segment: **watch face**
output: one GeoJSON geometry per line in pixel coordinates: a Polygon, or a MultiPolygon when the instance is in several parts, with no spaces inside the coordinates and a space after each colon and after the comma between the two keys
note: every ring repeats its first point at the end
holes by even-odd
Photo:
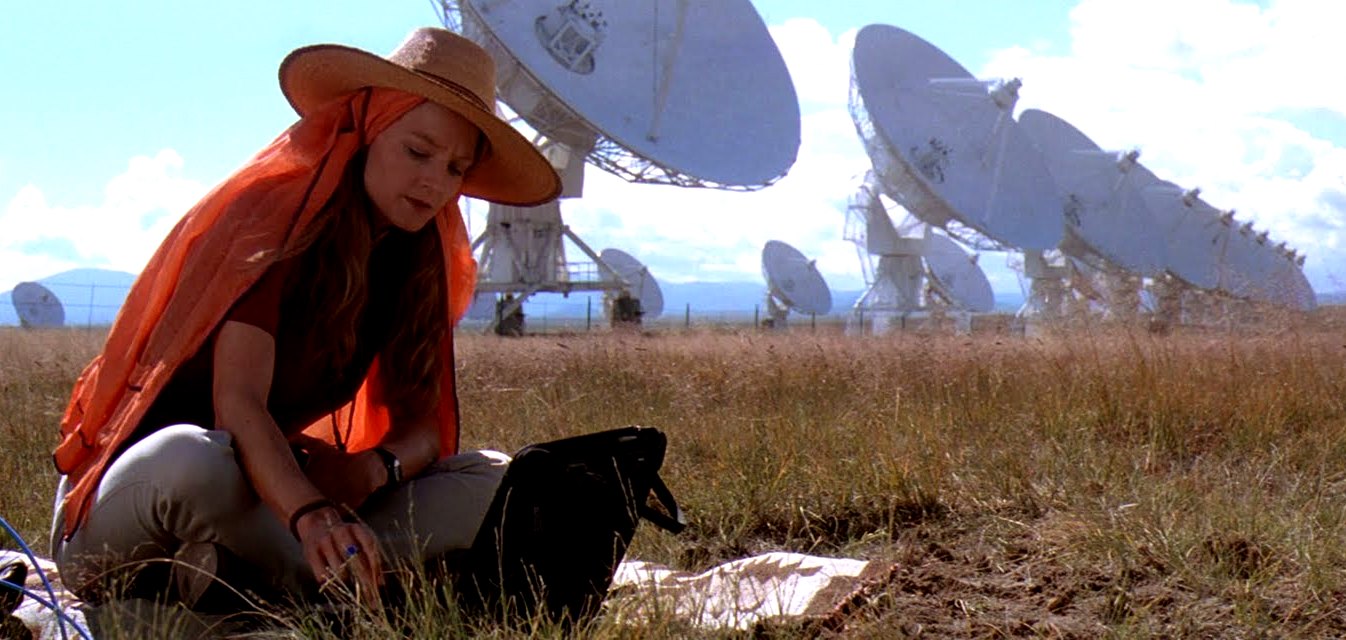
{"type": "Polygon", "coordinates": [[[380,456],[384,464],[389,484],[399,483],[402,482],[402,471],[400,461],[394,454],[386,449],[380,447],[375,449],[376,453],[380,456]]]}

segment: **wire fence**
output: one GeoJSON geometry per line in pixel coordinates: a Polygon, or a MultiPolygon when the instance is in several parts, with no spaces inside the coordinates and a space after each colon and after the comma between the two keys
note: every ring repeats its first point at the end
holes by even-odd
{"type": "MultiPolygon", "coordinates": [[[[531,298],[524,305],[524,316],[527,333],[538,333],[593,331],[610,327],[611,323],[601,298],[586,297],[577,299],[545,299],[531,298]]],[[[667,328],[684,328],[726,326],[762,325],[770,316],[762,304],[728,305],[708,305],[682,301],[666,304],[659,315],[654,317],[647,316],[641,321],[644,325],[667,328]]],[[[794,326],[813,327],[845,321],[849,314],[848,309],[822,316],[804,315],[794,313],[789,314],[789,323],[794,326]]],[[[492,321],[491,314],[487,311],[481,314],[472,314],[462,323],[469,328],[484,327],[492,321]]]]}
{"type": "MultiPolygon", "coordinates": [[[[130,284],[111,284],[65,281],[40,283],[55,294],[64,310],[64,325],[71,327],[102,327],[111,325],[130,290],[130,284]]],[[[610,326],[601,297],[589,296],[555,297],[539,295],[529,299],[523,307],[529,332],[574,331],[588,331],[610,326]]],[[[737,306],[697,304],[683,301],[674,301],[667,305],[659,316],[645,319],[648,324],[671,327],[759,324],[768,317],[764,308],[759,304],[737,306]]],[[[803,323],[813,324],[834,320],[839,316],[835,314],[815,317],[792,315],[790,321],[797,325],[803,323]]],[[[470,326],[489,322],[489,312],[485,317],[469,318],[464,323],[470,326]]],[[[1,316],[13,324],[20,324],[17,315],[1,316]]],[[[0,314],[13,312],[12,308],[0,310],[0,314]]]]}
{"type": "MultiPolygon", "coordinates": [[[[39,283],[54,294],[63,310],[64,325],[74,327],[90,327],[110,325],[124,302],[130,290],[130,284],[112,284],[66,281],[44,282],[39,283]]],[[[9,309],[0,310],[1,318],[13,314],[10,319],[13,324],[20,324],[16,307],[9,305],[9,309]]]]}

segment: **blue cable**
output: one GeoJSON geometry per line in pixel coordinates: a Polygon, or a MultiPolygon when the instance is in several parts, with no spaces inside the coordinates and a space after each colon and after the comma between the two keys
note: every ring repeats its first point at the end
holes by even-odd
{"type": "Polygon", "coordinates": [[[64,626],[67,622],[76,629],[85,640],[93,640],[91,636],[79,625],[79,623],[61,609],[58,604],[55,604],[44,599],[38,594],[33,592],[22,586],[4,580],[0,580],[0,586],[8,587],[21,592],[27,597],[32,599],[41,605],[51,610],[57,615],[63,638],[66,637],[64,626]]]}
{"type": "Polygon", "coordinates": [[[21,535],[2,517],[0,517],[0,524],[17,543],[32,563],[33,567],[41,579],[51,599],[50,603],[38,600],[57,614],[58,627],[61,634],[62,640],[69,640],[65,625],[68,619],[82,637],[92,640],[87,631],[79,626],[65,614],[50,582],[42,570],[37,558],[21,535]]]}

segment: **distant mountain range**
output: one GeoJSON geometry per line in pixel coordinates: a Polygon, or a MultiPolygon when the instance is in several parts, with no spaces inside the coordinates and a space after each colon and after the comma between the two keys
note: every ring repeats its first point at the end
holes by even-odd
{"type": "MultiPolygon", "coordinates": [[[[137,275],[125,272],[97,269],[77,269],[61,273],[36,281],[55,293],[64,306],[67,326],[101,326],[111,324],[137,275]]],[[[689,313],[692,317],[728,320],[745,320],[764,313],[765,284],[753,282],[692,282],[688,283],[661,283],[665,317],[681,317],[689,313]]],[[[595,318],[602,318],[602,294],[585,292],[566,297],[559,294],[539,294],[530,299],[525,308],[526,316],[535,321],[547,318],[583,319],[589,313],[595,318]]],[[[834,291],[832,316],[848,313],[863,291],[834,291]]],[[[0,293],[0,325],[18,325],[19,320],[11,299],[11,292],[0,293]]],[[[998,306],[1010,311],[1018,308],[1022,301],[1016,297],[997,301],[998,306]]]]}
{"type": "MultiPolygon", "coordinates": [[[[99,326],[111,324],[136,277],[132,273],[99,269],[74,269],[37,281],[55,294],[64,303],[66,324],[77,326],[99,326]]],[[[764,315],[765,284],[757,282],[710,282],[664,283],[660,284],[664,299],[663,318],[680,317],[690,313],[693,318],[733,320],[752,319],[755,314],[764,315]]],[[[587,313],[596,319],[603,316],[601,293],[574,293],[568,297],[557,294],[537,294],[524,306],[531,323],[550,317],[570,319],[585,318],[587,313]]],[[[834,291],[831,315],[846,315],[864,291],[834,291]]],[[[0,325],[20,324],[9,291],[0,294],[0,325]]],[[[1022,305],[1023,297],[1016,292],[1008,294],[997,292],[996,307],[999,312],[1014,312],[1022,305]]],[[[1346,291],[1318,294],[1319,303],[1325,305],[1346,304],[1346,291]]]]}
{"type": "MultiPolygon", "coordinates": [[[[694,318],[708,318],[728,320],[742,320],[765,316],[765,284],[753,282],[717,282],[661,283],[660,287],[664,299],[663,318],[682,317],[689,314],[694,318]]],[[[596,318],[602,316],[602,294],[584,292],[565,297],[559,294],[537,294],[525,304],[525,313],[533,323],[547,317],[564,318],[584,318],[588,312],[596,318]]],[[[832,316],[846,315],[864,292],[857,290],[832,292],[832,316]]],[[[997,294],[996,303],[997,310],[1015,312],[1022,304],[1022,296],[997,294]]]]}
{"type": "Polygon", "coordinates": [[[1319,305],[1341,305],[1346,304],[1346,291],[1335,291],[1337,292],[1320,293],[1316,294],[1316,298],[1319,305]]]}

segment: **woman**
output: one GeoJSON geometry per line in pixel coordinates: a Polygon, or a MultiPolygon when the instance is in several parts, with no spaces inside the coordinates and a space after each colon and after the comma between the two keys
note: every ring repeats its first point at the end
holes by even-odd
{"type": "Polygon", "coordinates": [[[291,53],[280,66],[281,88],[302,119],[189,211],[163,243],[133,287],[102,351],[77,381],[53,459],[63,475],[57,496],[52,547],[66,585],[94,602],[115,595],[113,580],[132,576],[131,590],[164,592],[170,583],[142,568],[171,557],[176,595],[190,606],[198,603],[210,573],[227,571],[234,555],[292,594],[303,596],[330,579],[346,579],[365,598],[375,598],[385,569],[396,562],[427,560],[470,545],[509,458],[490,451],[459,454],[451,327],[471,300],[475,269],[457,201],[462,194],[509,204],[534,205],[553,199],[561,190],[556,173],[532,145],[494,114],[494,67],[486,52],[444,29],[417,29],[388,59],[337,44],[306,47],[291,53]]]}

